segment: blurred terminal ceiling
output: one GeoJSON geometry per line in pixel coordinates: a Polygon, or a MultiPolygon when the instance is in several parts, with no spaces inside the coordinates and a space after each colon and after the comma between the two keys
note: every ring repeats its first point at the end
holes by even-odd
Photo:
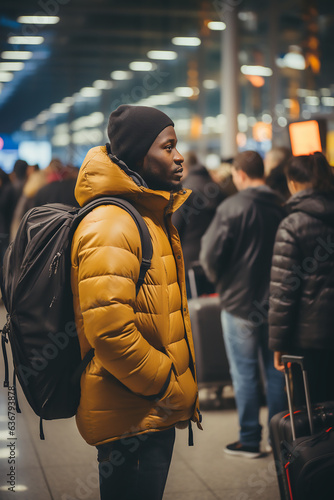
{"type": "MultiPolygon", "coordinates": [[[[93,113],[104,114],[104,123],[97,119],[102,128],[109,113],[121,102],[135,103],[156,95],[174,109],[172,115],[181,118],[186,110],[204,116],[220,114],[219,78],[221,51],[221,32],[208,29],[207,21],[222,21],[225,15],[218,10],[237,8],[240,39],[239,64],[271,66],[273,49],[276,58],[288,52],[291,45],[298,45],[304,52],[310,26],[320,44],[315,49],[321,61],[321,71],[314,75],[312,71],[280,70],[277,102],[281,102],[291,94],[291,84],[318,92],[320,88],[326,88],[325,96],[333,96],[334,72],[334,0],[309,1],[305,0],[229,0],[224,5],[222,1],[184,0],[1,0],[0,7],[0,76],[10,68],[2,63],[21,62],[7,53],[11,51],[32,51],[31,59],[21,60],[23,69],[10,72],[10,81],[0,83],[0,132],[9,134],[22,129],[42,137],[51,137],[55,126],[93,113]],[[135,61],[150,62],[157,66],[145,71],[133,71],[130,80],[118,80],[111,77],[113,71],[129,71],[129,64],[135,61]],[[50,15],[59,17],[57,24],[41,25],[33,23],[23,24],[16,20],[23,15],[50,15]],[[153,50],[176,51],[177,56],[174,60],[166,61],[150,59],[147,54],[153,50]],[[173,45],[172,38],[181,37],[200,37],[201,45],[188,47],[173,45]],[[19,39],[9,44],[9,36],[29,36],[44,37],[43,44],[29,45],[19,39]],[[207,97],[188,95],[184,87],[196,88],[207,97]],[[64,104],[58,108],[53,104],[64,104]]],[[[251,83],[240,74],[240,88],[244,88],[240,112],[247,112],[247,101],[253,89],[251,83]]],[[[265,77],[265,84],[259,107],[269,108],[270,79],[265,77]]],[[[160,106],[158,97],[146,103],[160,106]]],[[[162,105],[161,110],[170,109],[162,105]]]]}

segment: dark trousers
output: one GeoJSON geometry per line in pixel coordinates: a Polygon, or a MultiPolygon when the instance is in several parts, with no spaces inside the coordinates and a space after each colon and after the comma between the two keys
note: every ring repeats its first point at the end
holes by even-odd
{"type": "Polygon", "coordinates": [[[100,487],[101,500],[162,500],[171,460],[175,438],[175,428],[164,431],[152,432],[111,442],[104,445],[97,446],[98,452],[100,487]]]}

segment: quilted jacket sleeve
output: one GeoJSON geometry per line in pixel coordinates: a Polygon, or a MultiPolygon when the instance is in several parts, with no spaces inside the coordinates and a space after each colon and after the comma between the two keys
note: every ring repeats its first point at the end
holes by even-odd
{"type": "Polygon", "coordinates": [[[233,219],[228,216],[224,210],[225,206],[224,201],[217,210],[215,215],[208,229],[202,238],[201,242],[200,261],[206,275],[211,282],[216,283],[218,282],[224,270],[224,266],[228,266],[229,260],[233,245],[233,219]]]}
{"type": "Polygon", "coordinates": [[[136,328],[135,321],[136,284],[139,275],[141,256],[141,242],[137,227],[131,216],[119,207],[111,206],[102,206],[92,211],[80,224],[75,234],[72,247],[72,263],[78,267],[78,292],[84,333],[89,343],[95,350],[95,355],[100,361],[103,367],[134,393],[144,396],[158,395],[168,381],[171,368],[171,361],[167,356],[150,345],[136,328]]]}
{"type": "Polygon", "coordinates": [[[269,346],[272,350],[279,351],[289,351],[292,345],[294,332],[298,319],[299,300],[301,295],[302,279],[299,271],[301,258],[295,231],[289,222],[289,218],[285,218],[279,226],[275,241],[271,272],[269,319],[269,346]]]}

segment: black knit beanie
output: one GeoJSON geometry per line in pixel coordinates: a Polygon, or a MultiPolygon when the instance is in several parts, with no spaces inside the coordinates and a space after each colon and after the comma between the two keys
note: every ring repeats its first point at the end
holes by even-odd
{"type": "Polygon", "coordinates": [[[112,154],[122,161],[129,167],[134,169],[138,161],[143,159],[153,143],[162,130],[169,126],[174,126],[173,121],[164,113],[154,108],[143,106],[120,105],[117,109],[110,114],[107,132],[111,147],[112,154]]]}

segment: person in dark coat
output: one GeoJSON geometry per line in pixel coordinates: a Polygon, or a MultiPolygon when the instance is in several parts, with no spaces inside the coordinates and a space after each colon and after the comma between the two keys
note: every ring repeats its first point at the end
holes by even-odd
{"type": "Polygon", "coordinates": [[[12,185],[14,189],[15,197],[15,205],[16,205],[22,193],[25,182],[26,182],[28,165],[25,160],[18,159],[15,163],[13,168],[13,172],[11,174],[12,185]]]}
{"type": "Polygon", "coordinates": [[[284,170],[286,163],[292,155],[291,150],[287,148],[283,147],[276,147],[271,150],[267,152],[264,162],[265,168],[265,178],[266,184],[270,187],[282,198],[282,202],[286,201],[290,197],[290,193],[287,184],[286,176],[285,175],[284,170]]]}
{"type": "Polygon", "coordinates": [[[201,240],[203,235],[209,226],[215,214],[216,209],[220,203],[224,200],[225,196],[216,182],[213,181],[208,171],[199,161],[195,153],[189,152],[185,157],[185,161],[183,165],[185,179],[182,182],[183,187],[193,190],[191,194],[182,207],[175,212],[173,216],[173,222],[179,233],[183,251],[185,266],[187,291],[188,297],[192,297],[189,285],[188,271],[194,266],[196,273],[197,291],[198,295],[206,294],[214,292],[214,288],[211,283],[207,280],[203,271],[198,264],[201,240]]]}
{"type": "MultiPolygon", "coordinates": [[[[293,195],[287,204],[290,214],[283,220],[278,229],[275,243],[271,274],[269,321],[270,348],[275,351],[275,365],[278,370],[283,371],[281,360],[282,353],[301,355],[305,357],[309,375],[311,401],[316,402],[334,400],[334,325],[333,318],[334,296],[334,185],[333,172],[326,159],[320,152],[311,155],[294,157],[287,163],[286,172],[290,191],[293,195]]],[[[304,401],[303,391],[296,371],[294,378],[296,402],[301,405],[304,401]]]]}
{"type": "Polygon", "coordinates": [[[77,168],[70,166],[65,166],[57,159],[53,159],[47,169],[47,183],[36,194],[33,201],[33,206],[40,206],[49,203],[61,203],[72,206],[79,206],[75,198],[74,191],[79,170],[77,168]]]}
{"type": "Polygon", "coordinates": [[[15,206],[16,198],[16,194],[10,180],[9,176],[0,167],[0,264],[2,264],[3,256],[5,252],[8,245],[9,239],[9,235],[11,222],[15,206]]]}
{"type": "Polygon", "coordinates": [[[267,318],[271,261],[276,230],[285,213],[278,197],[265,183],[263,160],[257,152],[246,151],[236,156],[232,169],[233,181],[240,192],[227,198],[218,208],[212,223],[202,239],[200,260],[209,279],[215,283],[221,299],[223,333],[237,405],[240,425],[240,433],[239,440],[226,446],[225,453],[252,458],[260,457],[261,426],[259,422],[259,412],[261,403],[260,386],[259,352],[261,352],[267,380],[266,392],[270,419],[273,415],[286,408],[283,376],[274,369],[273,356],[268,347],[268,329],[267,318]]]}

